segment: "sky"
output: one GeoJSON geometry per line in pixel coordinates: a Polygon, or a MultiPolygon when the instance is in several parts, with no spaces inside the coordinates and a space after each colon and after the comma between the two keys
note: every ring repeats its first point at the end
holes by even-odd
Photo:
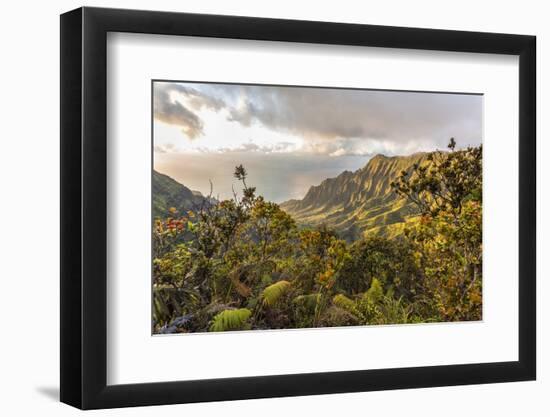
{"type": "Polygon", "coordinates": [[[153,133],[154,169],[168,175],[189,188],[209,195],[211,182],[215,198],[231,198],[233,185],[239,191],[239,186],[233,176],[234,167],[243,163],[249,174],[248,185],[256,186],[259,194],[272,201],[281,202],[294,198],[302,198],[310,187],[329,177],[334,177],[346,170],[354,171],[362,167],[376,154],[390,156],[445,149],[450,138],[454,137],[459,147],[480,145],[482,138],[482,111],[483,97],[479,95],[349,89],[155,81],[153,87],[153,133]]]}

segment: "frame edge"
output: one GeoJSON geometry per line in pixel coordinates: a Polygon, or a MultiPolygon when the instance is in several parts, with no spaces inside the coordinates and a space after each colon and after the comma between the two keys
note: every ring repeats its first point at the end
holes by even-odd
{"type": "Polygon", "coordinates": [[[106,408],[308,395],[532,380],[536,378],[536,268],[534,264],[536,241],[536,170],[533,158],[536,154],[535,37],[529,36],[331,23],[161,12],[148,12],[117,9],[83,8],[61,15],[61,323],[61,402],[83,409],[106,408]],[[106,362],[106,283],[103,277],[106,257],[106,108],[105,35],[110,30],[117,31],[240,38],[320,43],[395,47],[399,37],[388,37],[394,29],[401,35],[410,35],[402,47],[406,49],[450,50],[520,55],[520,61],[520,178],[520,307],[519,362],[510,362],[309,374],[152,383],[106,386],[106,369],[100,369],[106,362]],[[436,40],[426,38],[435,33],[442,35],[436,40]],[[370,35],[354,37],[366,29],[370,35]],[[472,46],[476,36],[480,36],[480,42],[472,46]]]}
{"type": "Polygon", "coordinates": [[[536,380],[537,349],[536,344],[536,244],[537,236],[536,232],[537,218],[536,195],[537,162],[536,155],[537,148],[536,137],[536,36],[525,36],[522,49],[519,54],[519,103],[518,107],[519,117],[519,240],[519,327],[518,331],[519,345],[519,361],[528,380],[536,380]]]}
{"type": "Polygon", "coordinates": [[[82,408],[82,323],[82,305],[81,292],[82,288],[81,219],[81,199],[82,195],[81,174],[81,156],[82,152],[81,139],[82,117],[82,40],[82,9],[77,9],[60,15],[60,190],[60,337],[60,401],[78,408],[82,408]]]}

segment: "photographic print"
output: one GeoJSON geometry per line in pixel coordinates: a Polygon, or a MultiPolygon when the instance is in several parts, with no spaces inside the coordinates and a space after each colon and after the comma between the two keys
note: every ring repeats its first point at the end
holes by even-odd
{"type": "Polygon", "coordinates": [[[152,334],[219,332],[470,321],[482,321],[482,164],[483,98],[481,94],[218,83],[154,80],[152,84],[152,334]]]}

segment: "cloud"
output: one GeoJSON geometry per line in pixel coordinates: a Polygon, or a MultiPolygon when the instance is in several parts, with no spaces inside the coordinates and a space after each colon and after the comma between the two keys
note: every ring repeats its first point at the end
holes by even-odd
{"type": "Polygon", "coordinates": [[[305,138],[308,142],[331,141],[341,139],[365,139],[401,143],[412,140],[429,140],[439,143],[443,140],[448,140],[450,136],[458,136],[478,144],[481,140],[481,115],[482,97],[476,95],[444,94],[362,90],[280,87],[238,86],[240,94],[238,104],[229,109],[229,119],[246,126],[258,123],[270,129],[287,132],[305,138]]]}
{"type": "Polygon", "coordinates": [[[218,111],[225,107],[225,103],[222,99],[204,94],[195,88],[177,83],[170,83],[163,86],[162,83],[159,88],[162,89],[164,88],[171,92],[179,93],[187,99],[190,106],[195,110],[200,110],[203,108],[207,108],[211,110],[218,111]]]}
{"type": "Polygon", "coordinates": [[[154,86],[154,113],[156,121],[163,122],[155,126],[155,168],[168,174],[187,186],[205,193],[209,193],[210,179],[214,184],[214,194],[230,199],[235,180],[232,175],[235,166],[242,163],[250,173],[251,184],[258,187],[258,191],[270,200],[278,202],[293,198],[302,198],[311,185],[320,183],[323,179],[336,176],[342,171],[359,169],[375,154],[400,155],[445,148],[450,137],[455,137],[459,146],[478,145],[482,140],[482,115],[483,97],[478,95],[427,93],[363,90],[216,84],[212,83],[172,83],[156,82],[154,86]],[[189,140],[181,141],[181,134],[167,125],[179,126],[189,140]]]}
{"type": "Polygon", "coordinates": [[[170,83],[155,83],[153,107],[154,111],[154,118],[162,122],[173,125],[179,126],[187,137],[192,140],[203,134],[204,130],[204,122],[191,110],[198,111],[205,107],[217,111],[223,107],[223,102],[201,94],[195,89],[178,84],[170,83]],[[177,99],[172,96],[178,95],[186,101],[187,106],[177,99]],[[186,107],[189,106],[192,110],[186,107]]]}
{"type": "Polygon", "coordinates": [[[386,151],[406,146],[413,142],[427,148],[444,147],[451,136],[455,137],[460,145],[477,144],[481,142],[482,128],[482,96],[475,95],[325,88],[217,84],[211,83],[160,83],[155,89],[159,105],[155,111],[158,119],[168,123],[179,124],[190,138],[197,137],[203,133],[203,122],[188,109],[197,110],[206,109],[223,114],[226,120],[246,128],[257,126],[276,132],[299,137],[303,143],[303,150],[328,155],[361,155],[372,152],[374,146],[386,151]],[[170,98],[175,94],[185,98],[185,103],[170,98]]]}
{"type": "Polygon", "coordinates": [[[174,144],[170,143],[166,144],[154,145],[154,152],[158,154],[164,154],[173,152],[177,150],[174,144]]]}
{"type": "MultiPolygon", "coordinates": [[[[247,142],[239,145],[235,147],[226,147],[218,148],[217,151],[219,153],[232,153],[255,152],[267,154],[276,153],[284,153],[291,152],[296,150],[296,144],[289,142],[277,142],[272,144],[260,145],[253,142],[247,142]]],[[[211,151],[205,148],[204,152],[209,152],[211,151]]]]}

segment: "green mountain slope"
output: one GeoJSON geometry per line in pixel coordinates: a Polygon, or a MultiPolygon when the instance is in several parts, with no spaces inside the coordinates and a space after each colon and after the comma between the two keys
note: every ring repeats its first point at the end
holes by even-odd
{"type": "Polygon", "coordinates": [[[378,155],[374,157],[362,168],[354,172],[346,171],[334,178],[325,179],[319,186],[312,186],[302,200],[292,200],[282,203],[281,207],[296,219],[297,223],[307,226],[315,226],[323,224],[338,231],[345,239],[352,240],[358,238],[366,232],[373,232],[383,234],[392,234],[399,233],[406,218],[414,213],[412,206],[404,200],[399,198],[393,191],[390,184],[403,170],[409,170],[414,163],[423,163],[427,157],[428,153],[417,153],[407,156],[387,157],[383,155],[378,155]]]}
{"type": "Polygon", "coordinates": [[[152,184],[153,218],[167,216],[171,207],[175,208],[181,213],[190,210],[194,210],[201,205],[206,198],[200,192],[191,190],[170,177],[153,170],[152,184]]]}

